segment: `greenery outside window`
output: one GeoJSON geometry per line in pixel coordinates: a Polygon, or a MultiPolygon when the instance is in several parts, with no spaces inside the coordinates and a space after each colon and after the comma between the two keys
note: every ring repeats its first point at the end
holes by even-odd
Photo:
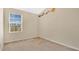
{"type": "Polygon", "coordinates": [[[13,33],[16,32],[22,32],[22,22],[23,18],[22,20],[22,15],[17,13],[10,13],[9,16],[9,32],[13,33]]]}

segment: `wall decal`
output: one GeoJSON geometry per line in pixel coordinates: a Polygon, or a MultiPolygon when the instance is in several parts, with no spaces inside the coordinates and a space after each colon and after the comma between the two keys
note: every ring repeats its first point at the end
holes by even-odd
{"type": "Polygon", "coordinates": [[[38,16],[40,17],[45,15],[49,13],[50,12],[54,12],[55,10],[55,8],[47,8],[39,15],[38,16]]]}

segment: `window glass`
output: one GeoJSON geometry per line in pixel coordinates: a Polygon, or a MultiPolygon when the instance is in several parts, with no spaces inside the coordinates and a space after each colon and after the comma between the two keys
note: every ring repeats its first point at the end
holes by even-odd
{"type": "Polygon", "coordinates": [[[22,29],[22,16],[20,14],[16,14],[10,13],[9,26],[9,31],[12,32],[20,32],[22,29]]]}

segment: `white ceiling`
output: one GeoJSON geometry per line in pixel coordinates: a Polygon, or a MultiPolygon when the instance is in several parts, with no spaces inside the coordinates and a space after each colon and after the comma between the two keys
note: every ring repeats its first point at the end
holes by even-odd
{"type": "Polygon", "coordinates": [[[17,8],[17,9],[26,11],[27,12],[33,13],[38,15],[39,14],[46,8],[17,8]]]}

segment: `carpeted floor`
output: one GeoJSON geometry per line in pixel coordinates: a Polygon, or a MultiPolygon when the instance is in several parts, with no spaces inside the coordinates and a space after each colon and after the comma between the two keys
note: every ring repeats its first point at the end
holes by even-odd
{"type": "Polygon", "coordinates": [[[39,38],[35,38],[33,39],[29,39],[21,41],[14,42],[5,44],[4,47],[4,49],[2,50],[7,51],[75,51],[75,50],[61,45],[55,43],[44,39],[39,38]]]}

